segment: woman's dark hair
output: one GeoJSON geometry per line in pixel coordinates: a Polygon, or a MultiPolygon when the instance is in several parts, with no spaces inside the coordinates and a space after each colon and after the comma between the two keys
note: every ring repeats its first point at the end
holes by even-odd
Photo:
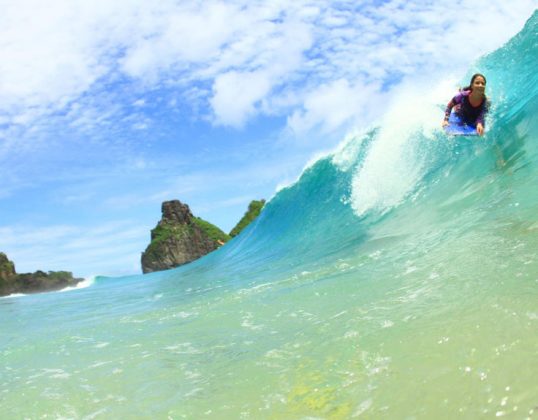
{"type": "Polygon", "coordinates": [[[461,90],[468,91],[466,90],[471,90],[472,88],[473,83],[477,77],[481,77],[483,78],[485,83],[487,83],[486,78],[483,74],[479,73],[475,73],[472,77],[470,83],[468,84],[470,85],[465,87],[461,90]]]}

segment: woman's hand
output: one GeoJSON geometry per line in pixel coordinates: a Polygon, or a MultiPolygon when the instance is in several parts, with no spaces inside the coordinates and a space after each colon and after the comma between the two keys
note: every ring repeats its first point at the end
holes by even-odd
{"type": "Polygon", "coordinates": [[[476,127],[476,130],[479,135],[482,136],[484,132],[484,128],[482,124],[480,123],[478,123],[476,127]]]}
{"type": "Polygon", "coordinates": [[[445,127],[449,125],[449,122],[447,120],[443,120],[442,125],[442,127],[445,127]]]}

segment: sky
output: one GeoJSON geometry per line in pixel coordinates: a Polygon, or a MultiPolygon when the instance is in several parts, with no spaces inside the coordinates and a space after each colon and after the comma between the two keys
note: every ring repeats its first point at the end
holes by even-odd
{"type": "Polygon", "coordinates": [[[538,5],[538,0],[497,0],[277,1],[221,1],[63,0],[0,0],[0,233],[0,250],[15,262],[17,272],[67,270],[82,278],[92,275],[118,276],[141,273],[140,256],[150,241],[150,231],[161,218],[161,202],[176,198],[189,205],[192,212],[229,233],[253,199],[270,199],[279,189],[295,181],[310,161],[336,148],[348,133],[360,132],[376,122],[404,84],[426,90],[446,80],[459,81],[479,57],[498,48],[521,29],[538,5]]]}

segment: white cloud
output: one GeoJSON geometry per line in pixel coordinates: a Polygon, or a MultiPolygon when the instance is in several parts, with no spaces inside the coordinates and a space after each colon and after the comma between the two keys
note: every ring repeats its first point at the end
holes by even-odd
{"type": "Polygon", "coordinates": [[[288,121],[289,126],[296,132],[300,133],[307,132],[321,125],[322,132],[330,132],[349,122],[353,122],[365,124],[376,114],[375,110],[382,111],[375,106],[379,101],[379,95],[376,91],[376,86],[352,85],[345,79],[340,79],[321,86],[307,94],[304,100],[304,109],[295,111],[288,121]],[[358,110],[363,110],[362,116],[358,110]]]}
{"type": "Polygon", "coordinates": [[[243,126],[247,118],[255,114],[255,104],[267,95],[271,87],[271,83],[267,74],[260,72],[245,73],[231,72],[217,77],[213,88],[214,95],[210,102],[216,115],[217,122],[237,127],[243,126]]]}
{"type": "MultiPolygon", "coordinates": [[[[79,0],[56,0],[45,3],[38,0],[3,1],[0,25],[3,40],[0,47],[0,114],[13,123],[30,124],[42,115],[64,108],[84,95],[99,94],[94,89],[100,81],[114,81],[128,76],[141,90],[172,81],[182,83],[201,82],[214,88],[204,90],[206,114],[213,114],[216,123],[240,127],[258,114],[290,116],[313,105],[299,102],[283,104],[297,92],[313,92],[296,96],[311,102],[322,84],[330,85],[345,78],[351,86],[386,83],[392,72],[403,76],[425,71],[464,69],[472,59],[496,47],[517,31],[536,7],[536,0],[518,0],[513,2],[477,0],[462,1],[444,0],[431,4],[415,1],[392,0],[379,5],[358,4],[353,1],[338,2],[307,0],[291,3],[282,1],[249,3],[244,1],[172,2],[147,3],[129,0],[111,2],[99,0],[90,3],[79,0]]],[[[326,120],[318,113],[319,123],[330,128],[338,122],[332,114],[326,120]]],[[[79,123],[92,121],[78,118],[79,123]]]]}
{"type": "Polygon", "coordinates": [[[266,32],[257,32],[254,37],[248,37],[246,43],[239,42],[237,49],[247,53],[244,65],[248,68],[254,68],[259,70],[247,71],[232,71],[217,75],[213,85],[213,95],[210,102],[217,123],[241,128],[249,118],[264,110],[269,115],[273,111],[267,102],[270,98],[273,88],[287,84],[289,75],[301,69],[304,62],[303,52],[309,48],[312,42],[311,29],[307,24],[291,20],[278,26],[274,24],[266,24],[266,32]]]}
{"type": "Polygon", "coordinates": [[[149,124],[144,122],[140,122],[133,124],[132,128],[135,130],[145,130],[149,128],[149,124]]]}
{"type": "Polygon", "coordinates": [[[237,29],[242,27],[241,20],[242,16],[236,5],[227,4],[219,2],[205,2],[202,8],[200,4],[186,2],[173,7],[166,5],[160,10],[158,6],[149,11],[151,17],[136,36],[133,43],[129,45],[125,56],[121,61],[124,70],[133,77],[145,77],[149,75],[153,75],[155,71],[165,70],[175,66],[187,66],[191,63],[207,62],[215,59],[220,49],[237,29]]]}
{"type": "Polygon", "coordinates": [[[20,2],[3,2],[0,23],[3,41],[0,50],[1,71],[0,84],[1,109],[5,111],[25,109],[30,106],[63,107],[67,102],[87,90],[91,85],[105,70],[94,54],[95,33],[91,27],[91,21],[85,20],[93,16],[81,16],[69,2],[58,1],[45,3],[31,0],[24,0],[20,2]]]}

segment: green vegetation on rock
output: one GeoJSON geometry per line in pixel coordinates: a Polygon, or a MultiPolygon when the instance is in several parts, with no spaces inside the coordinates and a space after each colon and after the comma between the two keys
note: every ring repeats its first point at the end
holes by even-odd
{"type": "Polygon", "coordinates": [[[0,253],[0,296],[15,293],[35,293],[45,291],[58,290],[69,286],[73,286],[84,279],[74,278],[71,272],[63,271],[50,271],[47,273],[38,270],[34,273],[28,273],[16,274],[14,263],[10,261],[4,253],[0,253]]]}
{"type": "Polygon", "coordinates": [[[15,268],[14,263],[7,258],[6,254],[0,252],[0,279],[9,277],[15,274],[15,268]]]}
{"type": "Polygon", "coordinates": [[[238,223],[230,232],[230,236],[233,237],[237,236],[239,233],[255,219],[258,217],[265,203],[264,199],[260,200],[254,200],[250,203],[247,211],[242,218],[238,223]]]}
{"type": "Polygon", "coordinates": [[[77,282],[73,277],[72,272],[62,271],[50,271],[46,273],[38,270],[34,273],[25,273],[17,274],[16,282],[18,286],[19,291],[26,292],[34,292],[42,290],[57,290],[71,285],[75,285],[77,282]]]}
{"type": "Polygon", "coordinates": [[[148,258],[155,258],[159,256],[160,250],[160,245],[168,239],[173,237],[178,229],[173,225],[165,223],[159,223],[151,232],[151,241],[147,248],[145,252],[148,258]]]}
{"type": "Polygon", "coordinates": [[[193,216],[188,206],[178,200],[170,200],[162,203],[162,217],[158,224],[151,232],[151,242],[141,256],[142,269],[144,273],[173,268],[193,261],[213,251],[232,238],[216,226],[198,217],[193,216]]]}
{"type": "Polygon", "coordinates": [[[231,236],[227,234],[220,229],[216,226],[198,217],[194,217],[193,220],[196,225],[213,241],[216,242],[220,241],[225,243],[231,239],[231,236]]]}
{"type": "MultiPolygon", "coordinates": [[[[165,221],[161,221],[151,232],[151,242],[146,249],[145,253],[148,258],[153,257],[158,258],[162,251],[161,246],[163,243],[172,238],[177,240],[185,237],[189,237],[193,229],[193,225],[189,224],[178,224],[165,221]]],[[[219,241],[225,242],[229,241],[231,237],[214,225],[198,217],[193,217],[192,220],[194,224],[200,228],[203,232],[211,241],[216,243],[219,241]]]]}
{"type": "Polygon", "coordinates": [[[0,296],[5,293],[2,291],[9,289],[12,282],[15,276],[16,276],[14,263],[8,259],[4,253],[0,253],[0,296]]]}

